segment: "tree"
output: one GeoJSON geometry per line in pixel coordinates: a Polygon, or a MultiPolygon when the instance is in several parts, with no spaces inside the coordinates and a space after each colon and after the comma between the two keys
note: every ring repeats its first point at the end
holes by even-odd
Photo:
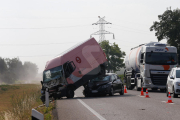
{"type": "Polygon", "coordinates": [[[38,68],[36,64],[29,62],[25,62],[23,68],[24,66],[25,74],[25,79],[31,79],[31,80],[35,78],[38,72],[38,68]]]}
{"type": "Polygon", "coordinates": [[[4,59],[0,57],[0,74],[3,74],[6,70],[7,72],[7,67],[6,63],[4,59]]]}
{"type": "MultiPolygon", "coordinates": [[[[164,39],[166,39],[168,44],[172,45],[170,46],[175,46],[177,49],[179,55],[180,53],[180,9],[178,9],[178,8],[172,11],[171,9],[172,8],[168,9],[161,15],[158,15],[158,19],[161,21],[157,22],[156,20],[150,28],[150,31],[156,31],[155,35],[157,36],[158,41],[160,41],[164,39]]],[[[179,56],[179,65],[180,63],[180,54],[179,56]]]]}
{"type": "Polygon", "coordinates": [[[99,43],[106,55],[108,62],[108,66],[107,68],[108,72],[112,71],[114,72],[120,70],[120,68],[124,66],[123,61],[124,55],[125,57],[125,52],[121,51],[121,50],[118,46],[118,44],[113,43],[111,46],[108,40],[104,40],[106,41],[101,41],[103,42],[99,43]]]}
{"type": "Polygon", "coordinates": [[[23,76],[23,73],[24,71],[22,62],[18,59],[20,58],[14,58],[10,59],[8,58],[6,59],[6,63],[8,67],[7,75],[8,74],[10,75],[6,77],[8,78],[6,79],[7,83],[13,83],[17,80],[21,80],[23,76]]]}

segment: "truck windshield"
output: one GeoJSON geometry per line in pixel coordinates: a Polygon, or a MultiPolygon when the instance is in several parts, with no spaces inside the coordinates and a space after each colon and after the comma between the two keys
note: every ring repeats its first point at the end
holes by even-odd
{"type": "Polygon", "coordinates": [[[150,64],[166,65],[173,65],[177,64],[177,54],[175,53],[163,53],[151,52],[147,52],[146,55],[145,63],[150,64]]]}
{"type": "Polygon", "coordinates": [[[62,66],[58,66],[58,67],[53,68],[49,70],[44,71],[43,74],[43,82],[48,82],[52,80],[61,78],[63,75],[62,66]]]}
{"type": "Polygon", "coordinates": [[[176,70],[176,78],[180,78],[180,70],[176,70]]]}

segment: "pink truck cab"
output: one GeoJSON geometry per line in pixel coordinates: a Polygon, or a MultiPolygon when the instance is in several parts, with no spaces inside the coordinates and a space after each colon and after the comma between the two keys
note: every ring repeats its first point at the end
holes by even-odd
{"type": "Polygon", "coordinates": [[[51,97],[58,98],[65,96],[68,98],[73,98],[74,96],[74,91],[81,86],[86,85],[88,81],[100,75],[104,75],[105,73],[106,64],[107,60],[105,54],[100,46],[94,38],[91,38],[81,43],[62,53],[58,56],[54,58],[47,62],[45,68],[43,72],[43,81],[41,81],[42,87],[41,94],[42,92],[41,100],[44,101],[45,97],[44,98],[45,89],[48,88],[51,97]]]}

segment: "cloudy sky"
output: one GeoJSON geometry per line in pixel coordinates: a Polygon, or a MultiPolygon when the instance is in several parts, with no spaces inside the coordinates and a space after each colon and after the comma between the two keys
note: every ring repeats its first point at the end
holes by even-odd
{"type": "MultiPolygon", "coordinates": [[[[122,50],[128,53],[131,48],[136,46],[140,44],[146,43],[152,41],[158,41],[154,34],[154,32],[150,32],[149,29],[153,22],[158,20],[157,16],[163,13],[170,5],[172,9],[180,8],[180,0],[0,0],[0,56],[4,58],[8,58],[19,57],[21,61],[30,61],[37,64],[39,68],[39,72],[42,72],[47,61],[52,58],[81,41],[89,39],[90,35],[91,34],[99,30],[99,26],[92,26],[92,23],[96,23],[99,19],[98,16],[104,17],[105,15],[105,20],[112,23],[112,25],[105,26],[105,30],[109,31],[115,34],[115,39],[113,39],[112,35],[105,35],[106,39],[110,41],[111,43],[116,42],[122,50]]],[[[94,36],[97,41],[99,40],[99,36],[94,36]]],[[[166,42],[166,39],[161,42],[166,42]]]]}

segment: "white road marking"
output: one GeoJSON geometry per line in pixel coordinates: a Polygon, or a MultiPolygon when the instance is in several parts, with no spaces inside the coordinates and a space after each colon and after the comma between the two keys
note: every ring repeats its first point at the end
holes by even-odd
{"type": "Polygon", "coordinates": [[[138,95],[140,97],[144,97],[146,96],[142,96],[138,95]]]}
{"type": "MultiPolygon", "coordinates": [[[[103,117],[98,113],[90,107],[80,99],[76,99],[82,104],[90,111],[95,115],[101,120],[107,120],[103,117]]],[[[75,97],[77,97],[76,94],[75,97]]]]}
{"type": "MultiPolygon", "coordinates": [[[[168,101],[160,101],[166,103],[168,101]]],[[[167,103],[170,104],[176,104],[174,103],[167,103]]]]}

